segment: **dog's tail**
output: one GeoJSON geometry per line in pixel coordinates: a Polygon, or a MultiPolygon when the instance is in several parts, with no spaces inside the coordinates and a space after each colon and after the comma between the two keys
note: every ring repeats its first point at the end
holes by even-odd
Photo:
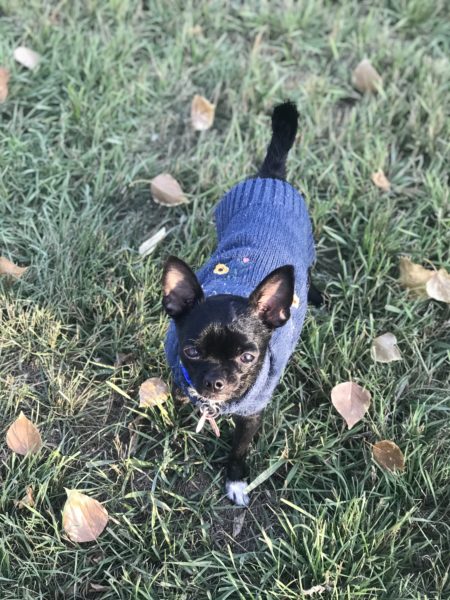
{"type": "Polygon", "coordinates": [[[276,106],[272,114],[272,137],[267,152],[266,156],[258,174],[259,177],[268,178],[285,179],[286,173],[286,161],[288,153],[294,142],[297,132],[299,115],[295,104],[289,101],[287,101],[282,104],[276,106]]]}

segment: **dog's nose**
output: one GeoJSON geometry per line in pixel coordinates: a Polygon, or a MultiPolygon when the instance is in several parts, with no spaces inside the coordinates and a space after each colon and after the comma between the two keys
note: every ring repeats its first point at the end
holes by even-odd
{"type": "Polygon", "coordinates": [[[210,391],[218,392],[222,390],[224,386],[224,382],[222,379],[209,376],[207,376],[204,381],[205,385],[206,388],[210,391]]]}

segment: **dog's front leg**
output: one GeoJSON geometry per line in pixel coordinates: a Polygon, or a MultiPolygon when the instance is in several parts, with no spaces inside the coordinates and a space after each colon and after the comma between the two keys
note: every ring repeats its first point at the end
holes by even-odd
{"type": "Polygon", "coordinates": [[[229,499],[239,506],[246,506],[249,504],[249,497],[244,491],[247,485],[245,479],[248,474],[248,468],[246,462],[246,457],[249,446],[262,421],[262,412],[248,417],[236,416],[232,417],[235,423],[235,429],[232,447],[227,466],[226,487],[226,493],[229,499]]]}

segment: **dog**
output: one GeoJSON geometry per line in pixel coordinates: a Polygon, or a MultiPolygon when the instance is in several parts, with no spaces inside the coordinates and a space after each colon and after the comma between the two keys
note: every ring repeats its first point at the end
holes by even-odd
{"type": "Polygon", "coordinates": [[[164,309],[171,319],[165,345],[168,362],[172,370],[176,393],[199,409],[198,432],[207,421],[219,436],[216,418],[221,415],[232,415],[235,423],[233,443],[226,470],[226,494],[231,501],[240,506],[249,505],[249,497],[246,492],[248,472],[246,458],[249,446],[260,425],[263,412],[299,339],[309,299],[316,305],[322,302],[321,293],[310,284],[310,271],[315,261],[315,251],[311,223],[303,196],[286,181],[286,159],[296,137],[299,117],[295,104],[289,101],[275,107],[272,116],[272,137],[264,160],[257,176],[238,183],[220,201],[214,213],[219,244],[208,262],[195,274],[185,262],[171,255],[165,263],[162,280],[164,309]]]}

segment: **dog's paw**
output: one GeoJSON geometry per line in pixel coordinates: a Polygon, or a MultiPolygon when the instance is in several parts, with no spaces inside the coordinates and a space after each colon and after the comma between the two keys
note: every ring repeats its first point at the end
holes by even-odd
{"type": "Polygon", "coordinates": [[[235,504],[239,506],[248,506],[250,500],[249,495],[244,492],[248,484],[244,481],[235,481],[227,480],[226,485],[226,494],[229,499],[235,504]]]}

